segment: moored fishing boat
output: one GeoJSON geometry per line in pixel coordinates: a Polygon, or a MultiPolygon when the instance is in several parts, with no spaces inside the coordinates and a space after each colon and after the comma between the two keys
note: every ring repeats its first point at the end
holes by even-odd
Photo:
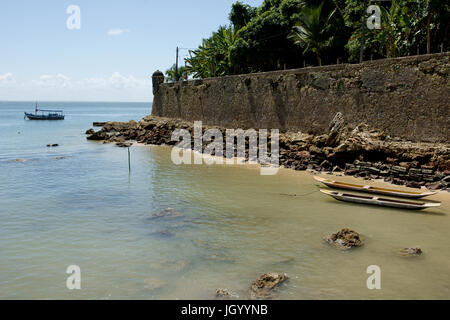
{"type": "Polygon", "coordinates": [[[365,196],[354,194],[321,189],[321,192],[334,198],[337,200],[348,202],[364,204],[377,205],[381,206],[397,208],[413,210],[422,210],[427,208],[438,207],[441,205],[440,203],[428,202],[410,201],[382,198],[375,196],[365,196]]]}
{"type": "Polygon", "coordinates": [[[26,118],[30,120],[64,120],[65,116],[63,111],[61,110],[50,110],[38,109],[38,106],[36,102],[35,113],[30,113],[24,112],[26,118]]]}
{"type": "Polygon", "coordinates": [[[341,189],[350,190],[368,193],[385,195],[406,198],[420,198],[436,194],[436,192],[409,191],[377,187],[367,185],[363,185],[347,183],[331,180],[317,176],[313,178],[329,187],[334,188],[341,189]]]}

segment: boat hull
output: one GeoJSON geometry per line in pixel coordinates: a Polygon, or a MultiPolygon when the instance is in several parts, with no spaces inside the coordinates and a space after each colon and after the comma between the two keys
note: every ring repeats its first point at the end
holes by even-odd
{"type": "Polygon", "coordinates": [[[405,198],[414,199],[418,199],[423,197],[433,195],[437,192],[432,192],[406,191],[384,188],[376,187],[365,185],[360,185],[340,182],[327,179],[320,177],[314,176],[315,180],[320,182],[331,188],[335,189],[339,189],[355,191],[367,193],[384,195],[405,198]]]}
{"type": "Polygon", "coordinates": [[[345,193],[328,190],[320,189],[321,192],[334,198],[337,200],[347,202],[362,204],[375,205],[387,207],[404,209],[413,210],[421,210],[429,208],[436,207],[440,206],[440,203],[423,202],[419,202],[381,198],[374,196],[363,196],[349,193],[345,193]]]}
{"type": "Polygon", "coordinates": [[[39,115],[27,113],[25,113],[25,116],[30,120],[64,120],[65,116],[63,115],[54,116],[52,115],[39,115]]]}

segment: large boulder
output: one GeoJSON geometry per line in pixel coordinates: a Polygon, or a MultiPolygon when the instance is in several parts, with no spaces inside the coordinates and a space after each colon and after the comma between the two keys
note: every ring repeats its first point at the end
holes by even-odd
{"type": "Polygon", "coordinates": [[[330,124],[329,128],[329,132],[327,141],[327,145],[332,146],[336,145],[345,131],[346,127],[345,126],[345,120],[342,113],[338,112],[334,117],[330,124]]]}
{"type": "Polygon", "coordinates": [[[347,250],[355,247],[359,247],[363,245],[362,239],[361,238],[359,234],[355,231],[348,228],[345,228],[340,231],[329,236],[325,237],[325,241],[335,246],[340,249],[347,250]]]}
{"type": "Polygon", "coordinates": [[[256,299],[269,299],[273,297],[274,293],[274,289],[280,285],[287,280],[287,276],[285,274],[273,273],[269,273],[261,275],[257,280],[252,282],[250,288],[250,292],[251,298],[256,299]]]}

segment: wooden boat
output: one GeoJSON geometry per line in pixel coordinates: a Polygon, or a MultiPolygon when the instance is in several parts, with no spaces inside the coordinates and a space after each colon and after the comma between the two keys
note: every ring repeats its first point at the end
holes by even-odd
{"type": "Polygon", "coordinates": [[[414,210],[422,210],[428,208],[436,207],[440,206],[440,203],[423,202],[415,201],[396,200],[394,199],[380,198],[376,196],[364,196],[355,194],[338,192],[337,191],[327,190],[321,189],[320,191],[325,194],[329,195],[338,200],[343,201],[355,203],[375,205],[390,207],[405,209],[414,210]]]}
{"type": "Polygon", "coordinates": [[[26,118],[30,120],[64,120],[65,116],[62,110],[50,110],[38,109],[38,106],[36,102],[35,113],[30,113],[24,112],[26,118]]]}
{"type": "Polygon", "coordinates": [[[408,191],[377,187],[365,185],[352,184],[331,180],[317,176],[315,176],[314,179],[332,188],[350,190],[368,193],[378,194],[398,197],[414,199],[420,198],[432,195],[437,193],[435,192],[408,191]]]}

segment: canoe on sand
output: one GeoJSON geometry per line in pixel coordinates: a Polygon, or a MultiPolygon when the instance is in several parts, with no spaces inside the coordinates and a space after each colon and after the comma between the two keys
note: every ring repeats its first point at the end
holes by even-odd
{"type": "Polygon", "coordinates": [[[354,194],[321,189],[320,191],[325,194],[329,195],[338,200],[343,201],[356,203],[376,205],[390,207],[406,209],[415,210],[420,210],[428,208],[436,207],[440,206],[440,203],[436,203],[413,201],[398,200],[392,199],[382,198],[375,196],[365,196],[354,194]]]}
{"type": "Polygon", "coordinates": [[[369,186],[370,185],[362,185],[346,183],[337,181],[331,180],[317,176],[313,177],[318,181],[332,188],[350,190],[368,193],[378,194],[406,198],[420,198],[432,195],[437,192],[406,191],[401,190],[385,188],[369,186]]]}

